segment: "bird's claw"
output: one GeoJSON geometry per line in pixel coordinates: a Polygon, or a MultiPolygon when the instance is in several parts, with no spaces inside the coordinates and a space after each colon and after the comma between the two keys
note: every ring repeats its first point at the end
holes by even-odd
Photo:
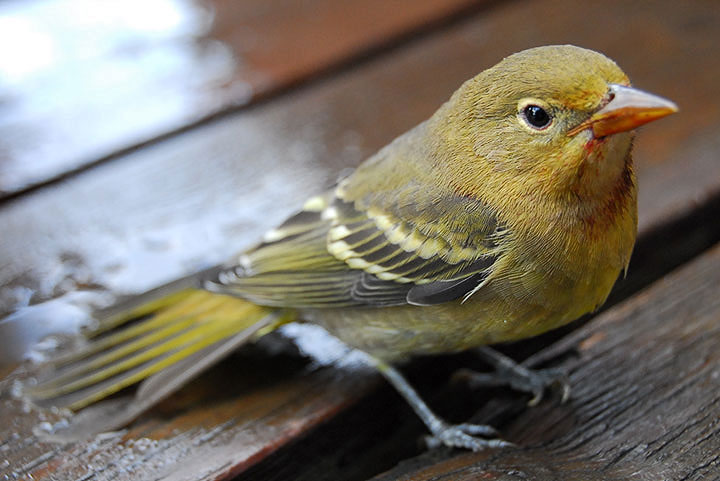
{"type": "Polygon", "coordinates": [[[460,448],[469,449],[476,452],[488,448],[494,448],[511,447],[515,445],[499,438],[485,439],[474,436],[492,436],[497,435],[497,431],[491,426],[470,424],[466,424],[448,425],[444,424],[436,429],[433,434],[425,437],[426,445],[431,449],[443,446],[454,448],[460,448]]]}
{"type": "Polygon", "coordinates": [[[553,368],[534,370],[526,368],[518,364],[513,366],[509,367],[502,366],[496,367],[496,371],[492,373],[480,373],[467,369],[460,369],[454,374],[453,379],[465,382],[472,388],[506,385],[518,391],[530,393],[533,397],[528,402],[528,406],[535,406],[543,399],[545,392],[548,388],[555,388],[561,393],[561,403],[565,403],[570,397],[570,385],[565,368],[553,368]]]}

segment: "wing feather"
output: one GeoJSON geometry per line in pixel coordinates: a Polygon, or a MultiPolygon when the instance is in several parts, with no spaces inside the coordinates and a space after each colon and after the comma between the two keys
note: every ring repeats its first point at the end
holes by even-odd
{"type": "Polygon", "coordinates": [[[236,265],[231,265],[206,284],[208,288],[246,298],[261,305],[297,308],[307,308],[436,304],[461,298],[478,287],[492,270],[495,260],[502,254],[499,240],[505,232],[493,212],[480,201],[460,195],[448,189],[440,193],[426,187],[435,180],[430,168],[419,169],[420,162],[404,162],[396,157],[420,156],[417,146],[407,142],[401,137],[328,193],[311,199],[305,205],[305,209],[268,233],[262,243],[241,255],[236,265]],[[399,176],[396,171],[398,164],[408,169],[406,176],[399,176]]]}

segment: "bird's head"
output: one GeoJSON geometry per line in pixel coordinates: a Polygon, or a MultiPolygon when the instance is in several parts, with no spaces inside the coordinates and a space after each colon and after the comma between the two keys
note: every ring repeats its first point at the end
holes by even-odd
{"type": "Polygon", "coordinates": [[[437,125],[453,155],[463,163],[453,181],[457,189],[469,195],[475,192],[495,192],[500,195],[591,199],[604,194],[631,168],[630,152],[634,128],[677,111],[677,107],[670,101],[631,87],[628,77],[612,60],[597,52],[572,46],[548,46],[526,50],[508,57],[464,84],[435,117],[444,119],[437,125]]]}

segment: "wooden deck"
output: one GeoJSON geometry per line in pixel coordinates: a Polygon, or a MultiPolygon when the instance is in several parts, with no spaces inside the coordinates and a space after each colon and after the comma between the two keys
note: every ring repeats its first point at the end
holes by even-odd
{"type": "MultiPolygon", "coordinates": [[[[697,480],[720,479],[720,55],[720,8],[712,1],[575,2],[570,0],[509,1],[431,0],[293,0],[121,2],[123,9],[90,11],[81,0],[9,1],[0,4],[0,40],[12,34],[17,44],[0,57],[0,317],[28,302],[78,298],[76,293],[93,289],[120,297],[136,294],[229,258],[290,213],[309,195],[329,186],[345,171],[433,112],[461,82],[512,52],[543,44],[570,43],[599,50],[617,61],[638,86],[677,101],[681,113],[642,129],[635,149],[640,188],[640,237],[627,279],[620,282],[601,314],[539,338],[503,348],[532,365],[563,365],[569,369],[574,394],[566,405],[549,398],[535,408],[526,407],[527,397],[502,389],[475,391],[448,381],[458,366],[483,367],[471,354],[416,360],[404,370],[438,412],[453,421],[468,419],[491,423],[521,448],[471,453],[446,450],[423,451],[417,442],[425,430],[402,400],[373,372],[343,363],[317,365],[298,354],[271,355],[267,349],[248,349],[234,355],[122,431],[71,443],[51,443],[45,435],[65,414],[29,408],[11,396],[12,367],[4,367],[0,405],[0,479],[167,480],[359,480],[368,479],[697,480]]],[[[0,323],[0,349],[10,352],[14,340],[0,323]]]]}

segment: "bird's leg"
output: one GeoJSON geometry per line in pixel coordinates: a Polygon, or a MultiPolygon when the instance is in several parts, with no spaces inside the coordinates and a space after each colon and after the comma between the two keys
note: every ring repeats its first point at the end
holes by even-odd
{"type": "Polygon", "coordinates": [[[570,387],[565,370],[561,368],[553,368],[534,370],[528,368],[497,351],[486,346],[481,346],[475,350],[488,362],[495,367],[495,373],[480,373],[466,369],[462,369],[455,373],[454,378],[468,383],[471,387],[498,386],[506,385],[516,390],[531,393],[533,397],[528,404],[533,407],[542,400],[545,391],[548,387],[555,386],[561,391],[561,402],[566,402],[570,394],[570,387]]]}
{"type": "Polygon", "coordinates": [[[368,360],[393,386],[409,404],[424,423],[432,434],[426,437],[427,447],[434,448],[444,445],[450,447],[464,448],[478,451],[487,448],[493,448],[513,446],[513,444],[501,439],[482,439],[474,436],[493,436],[498,433],[493,427],[485,425],[464,424],[450,425],[436,415],[419,396],[398,370],[383,361],[367,354],[368,360]]]}

